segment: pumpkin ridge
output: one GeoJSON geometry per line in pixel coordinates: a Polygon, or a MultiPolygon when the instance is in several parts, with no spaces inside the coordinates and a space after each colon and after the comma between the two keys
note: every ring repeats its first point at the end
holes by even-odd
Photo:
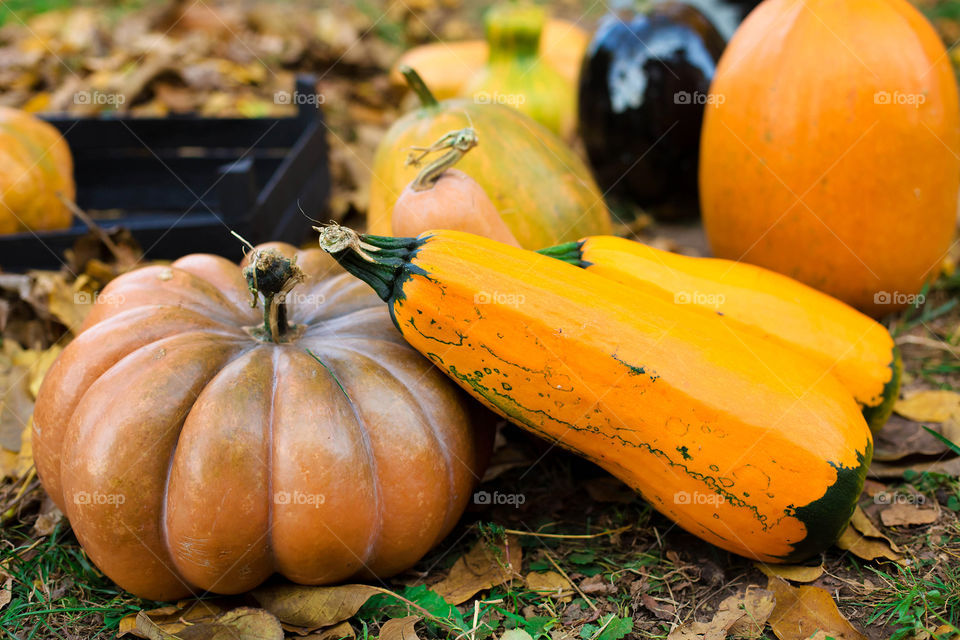
{"type": "MultiPolygon", "coordinates": [[[[148,323],[153,314],[148,311],[144,311],[145,307],[134,307],[119,314],[106,318],[101,322],[81,332],[74,341],[65,348],[64,353],[71,354],[78,349],[83,349],[86,342],[102,336],[98,334],[124,328],[131,318],[124,318],[122,322],[113,320],[124,316],[133,316],[137,314],[146,316],[140,325],[148,323]],[[113,325],[119,325],[116,329],[113,325]]],[[[111,358],[109,363],[104,365],[103,370],[91,380],[81,392],[77,394],[75,400],[63,417],[62,421],[68,424],[88,389],[110,370],[122,360],[139,349],[186,332],[180,332],[175,334],[167,334],[156,337],[136,346],[132,350],[117,354],[115,359],[111,358]]],[[[61,454],[63,433],[56,454],[60,464],[48,471],[56,475],[56,484],[62,485],[62,474],[60,466],[63,462],[61,454]]],[[[76,366],[72,363],[68,365],[61,365],[62,361],[58,359],[51,369],[52,375],[47,376],[52,382],[62,366],[76,366]]],[[[225,338],[235,338],[243,342],[245,337],[237,334],[209,332],[214,335],[219,335],[225,338]]],[[[42,437],[36,437],[34,444],[35,451],[48,444],[42,437]]],[[[35,420],[35,427],[39,436],[42,432],[43,426],[41,420],[35,420]]],[[[54,500],[62,510],[65,506],[62,502],[62,496],[53,496],[54,500]]],[[[42,403],[40,412],[34,412],[46,416],[46,403],[42,403]]],[[[164,305],[156,305],[157,310],[168,310],[172,308],[164,305]]],[[[138,326],[137,335],[142,335],[148,331],[138,326]]],[[[206,329],[202,327],[194,327],[193,331],[202,332],[206,329]]],[[[189,313],[195,313],[185,309],[175,309],[176,312],[185,311],[189,313]]],[[[211,318],[202,317],[206,321],[214,322],[211,318]]],[[[68,376],[72,373],[69,369],[65,372],[68,376]]],[[[48,489],[53,488],[48,485],[48,489]]]]}
{"type": "Polygon", "coordinates": [[[368,468],[372,470],[373,482],[371,483],[375,490],[376,499],[376,530],[371,532],[365,552],[360,560],[362,565],[366,570],[369,561],[380,539],[383,519],[383,500],[380,488],[378,466],[369,437],[368,426],[334,369],[321,360],[318,356],[311,352],[310,355],[326,370],[342,393],[350,409],[354,415],[363,446],[367,461],[368,468]]]}
{"type": "Polygon", "coordinates": [[[202,315],[211,316],[229,326],[241,326],[250,321],[250,316],[246,315],[216,287],[208,281],[192,272],[170,266],[150,265],[125,274],[125,278],[114,280],[104,288],[100,297],[107,300],[120,299],[120,304],[97,305],[84,323],[85,328],[112,316],[120,309],[132,308],[150,305],[188,308],[202,315]],[[145,290],[155,294],[150,300],[144,300],[142,294],[145,290]],[[155,302],[156,297],[160,297],[160,302],[155,302]],[[158,279],[163,285],[153,281],[158,279]],[[165,301],[165,296],[172,296],[165,301]]]}
{"type": "MultiPolygon", "coordinates": [[[[131,306],[105,318],[92,326],[98,326],[102,323],[110,322],[117,318],[126,319],[126,316],[142,311],[149,314],[153,311],[172,309],[184,312],[214,323],[224,328],[224,330],[218,330],[203,327],[189,328],[176,334],[167,334],[164,338],[193,331],[199,331],[219,336],[244,340],[249,339],[249,335],[238,325],[225,322],[217,318],[212,318],[201,310],[188,306],[177,306],[159,303],[155,304],[131,306]]],[[[149,322],[150,318],[146,317],[143,322],[149,322]]]]}
{"type": "MultiPolygon", "coordinates": [[[[348,324],[350,329],[356,329],[360,323],[377,320],[379,315],[379,309],[374,306],[354,311],[332,320],[325,321],[309,326],[300,337],[299,341],[310,340],[352,338],[382,341],[401,345],[406,344],[398,333],[395,340],[386,340],[382,338],[372,338],[370,333],[353,334],[337,331],[337,326],[329,326],[341,322],[346,323],[351,320],[354,322],[348,324]],[[353,319],[354,315],[363,313],[364,317],[358,320],[353,319]]],[[[390,334],[395,334],[392,330],[390,334]]]]}
{"type": "MultiPolygon", "coordinates": [[[[412,399],[420,415],[420,424],[426,426],[425,432],[429,433],[433,440],[436,447],[442,451],[448,480],[451,487],[456,485],[456,475],[454,469],[453,458],[456,457],[457,461],[469,471],[476,481],[480,480],[467,463],[454,455],[444,439],[440,437],[436,422],[432,420],[422,403],[420,396],[414,394],[392,367],[388,366],[379,358],[355,346],[344,346],[345,340],[339,340],[332,348],[349,352],[373,362],[398,383],[398,387],[407,397],[412,399]]],[[[443,520],[443,526],[431,545],[436,544],[446,535],[446,530],[451,515],[456,513],[453,502],[448,502],[443,520]]],[[[396,349],[402,349],[401,345],[383,340],[362,340],[366,342],[375,341],[396,349]]],[[[422,374],[417,379],[418,383],[427,374],[422,374]]]]}
{"type": "MultiPolygon", "coordinates": [[[[350,297],[357,297],[358,292],[363,290],[363,283],[357,283],[361,286],[339,287],[332,296],[327,294],[328,287],[307,288],[297,291],[297,295],[307,296],[314,295],[320,295],[324,296],[323,302],[312,309],[308,304],[293,304],[291,318],[295,318],[297,322],[308,325],[307,332],[316,327],[348,317],[355,313],[372,309],[379,309],[378,305],[372,305],[363,306],[343,312],[336,310],[336,306],[346,304],[350,297]]],[[[357,282],[355,278],[352,282],[357,282]]]]}
{"type": "MultiPolygon", "coordinates": [[[[221,351],[222,362],[234,359],[238,353],[246,350],[241,346],[238,350],[236,344],[230,345],[227,341],[217,346],[208,340],[204,343],[202,331],[177,334],[144,346],[129,353],[108,369],[92,383],[84,393],[69,420],[69,426],[61,442],[68,447],[63,456],[61,472],[63,494],[62,498],[69,507],[70,502],[67,498],[67,487],[74,482],[68,479],[68,465],[76,461],[69,454],[83,439],[81,435],[89,436],[98,433],[95,427],[88,433],[78,431],[81,427],[97,420],[89,417],[90,408],[85,407],[91,397],[91,391],[103,394],[100,386],[107,385],[120,375],[117,369],[122,364],[150,359],[151,350],[160,352],[169,357],[167,353],[179,355],[188,352],[193,345],[204,344],[211,354],[221,351]],[[158,349],[157,344],[168,343],[158,349]]],[[[167,478],[163,477],[162,484],[158,482],[160,494],[157,512],[152,518],[144,518],[143,523],[152,522],[156,529],[140,535],[130,528],[140,546],[147,551],[181,584],[186,582],[177,570],[167,539],[164,523],[158,516],[164,511],[167,491],[167,478]],[[156,547],[152,547],[144,538],[151,539],[156,535],[156,547]]],[[[169,435],[173,440],[170,452],[170,460],[176,448],[184,422],[189,413],[189,409],[161,429],[158,425],[152,435],[157,438],[140,452],[140,457],[129,462],[125,472],[111,476],[111,485],[119,487],[126,487],[123,483],[133,469],[140,469],[138,463],[147,455],[156,451],[157,444],[169,435]]],[[[104,546],[103,530],[98,530],[98,524],[89,517],[77,517],[85,514],[76,513],[76,507],[67,511],[82,543],[90,554],[90,545],[94,544],[98,552],[90,557],[100,565],[105,558],[103,554],[109,554],[118,550],[112,543],[109,552],[104,546]]],[[[207,362],[205,375],[197,374],[192,386],[196,391],[195,398],[221,368],[217,364],[207,362]]],[[[115,580],[129,572],[129,567],[116,564],[116,557],[108,575],[115,580]]],[[[171,599],[171,591],[151,594],[151,599],[171,599]]],[[[179,377],[178,369],[168,369],[163,380],[171,380],[175,374],[179,377]]],[[[129,557],[132,542],[127,540],[128,546],[121,555],[129,557]]],[[[187,387],[184,397],[179,399],[190,406],[186,397],[191,391],[187,387]]],[[[140,484],[145,486],[149,481],[140,480],[140,484]]],[[[175,594],[184,593],[178,587],[175,594]]],[[[124,525],[129,529],[130,525],[124,520],[124,525]]],[[[134,483],[134,488],[144,488],[134,483]]],[[[127,486],[125,492],[131,489],[127,486]]]]}
{"type": "MultiPolygon", "coordinates": [[[[265,425],[265,438],[268,442],[268,455],[270,467],[267,490],[268,501],[267,530],[263,536],[267,538],[266,549],[273,566],[277,567],[279,561],[274,551],[273,528],[275,516],[274,481],[274,472],[278,467],[274,460],[276,448],[275,443],[275,423],[277,392],[279,384],[279,373],[278,360],[283,348],[274,347],[271,360],[273,385],[270,401],[270,413],[265,425]]],[[[270,345],[259,345],[263,348],[271,348],[270,345]]]]}
{"type": "MultiPolygon", "coordinates": [[[[185,554],[183,548],[173,545],[170,540],[170,524],[167,519],[167,507],[169,499],[171,476],[174,466],[174,461],[182,440],[184,429],[196,405],[195,401],[190,407],[180,426],[176,441],[169,457],[168,473],[163,488],[164,501],[161,510],[161,531],[165,547],[172,558],[177,558],[183,563],[197,563],[189,554],[185,554]]],[[[258,350],[270,348],[270,345],[254,342],[248,348],[242,350],[233,357],[222,363],[204,383],[197,394],[197,398],[204,394],[208,387],[236,363],[245,358],[251,359],[258,350]]],[[[183,581],[197,587],[201,592],[214,590],[217,584],[228,575],[253,549],[251,549],[235,559],[232,565],[225,570],[218,579],[211,584],[200,586],[189,583],[184,573],[178,565],[177,561],[173,561],[174,573],[183,581]]],[[[270,528],[259,536],[258,542],[266,538],[270,528]]],[[[264,464],[268,464],[265,460],[259,460],[264,464]]],[[[270,523],[268,518],[268,528],[270,523]]]]}

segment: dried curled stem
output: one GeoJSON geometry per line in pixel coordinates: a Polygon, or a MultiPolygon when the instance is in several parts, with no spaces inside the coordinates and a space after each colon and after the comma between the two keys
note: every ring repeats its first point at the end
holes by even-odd
{"type": "Polygon", "coordinates": [[[422,191],[432,188],[443,172],[454,165],[471,149],[477,146],[479,142],[477,134],[471,126],[463,129],[450,132],[445,135],[428,147],[413,147],[405,162],[405,166],[419,166],[421,162],[428,154],[441,151],[449,151],[426,166],[418,175],[411,184],[411,188],[415,191],[422,191]]]}
{"type": "Polygon", "coordinates": [[[365,251],[378,252],[380,249],[363,241],[355,231],[347,227],[342,226],[335,222],[330,222],[320,227],[314,226],[313,229],[319,232],[319,244],[321,249],[331,254],[339,253],[348,249],[352,249],[365,260],[372,263],[376,261],[365,251]]]}
{"type": "Polygon", "coordinates": [[[257,249],[235,232],[231,232],[252,250],[249,263],[242,271],[252,296],[251,307],[256,307],[261,296],[264,302],[263,332],[272,342],[281,343],[290,328],[286,315],[285,299],[290,290],[305,279],[305,274],[297,264],[296,257],[287,258],[274,248],[257,249]]]}

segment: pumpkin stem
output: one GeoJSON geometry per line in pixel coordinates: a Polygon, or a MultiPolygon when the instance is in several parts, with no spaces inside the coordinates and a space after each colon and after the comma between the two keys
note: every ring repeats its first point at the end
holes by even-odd
{"type": "Polygon", "coordinates": [[[401,65],[398,69],[405,79],[409,87],[419,98],[422,107],[431,107],[438,106],[439,103],[426,84],[416,71],[408,65],[401,65]]]}
{"type": "Polygon", "coordinates": [[[471,149],[478,145],[478,138],[474,129],[470,127],[447,133],[436,142],[428,147],[413,146],[411,152],[405,162],[405,166],[419,166],[424,157],[431,153],[447,149],[446,153],[429,164],[421,171],[410,185],[413,190],[418,192],[431,189],[436,183],[444,171],[452,167],[471,149]]]}
{"type": "Polygon", "coordinates": [[[293,287],[304,279],[304,273],[296,263],[296,258],[287,258],[274,248],[255,250],[249,265],[242,270],[253,297],[251,306],[257,306],[258,296],[262,297],[264,305],[263,314],[263,336],[270,341],[280,343],[291,328],[287,318],[285,300],[287,294],[293,287]]]}
{"type": "Polygon", "coordinates": [[[382,300],[389,303],[396,285],[416,268],[409,264],[409,258],[423,243],[426,239],[416,238],[397,238],[385,236],[359,235],[353,230],[332,222],[322,227],[312,227],[320,233],[319,242],[320,248],[328,252],[350,273],[370,285],[382,300]]]}

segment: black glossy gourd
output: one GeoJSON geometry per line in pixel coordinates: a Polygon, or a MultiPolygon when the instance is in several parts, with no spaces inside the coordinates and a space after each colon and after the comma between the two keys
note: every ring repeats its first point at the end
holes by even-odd
{"type": "Polygon", "coordinates": [[[710,21],[694,7],[678,2],[659,3],[646,13],[620,9],[602,19],[584,58],[579,85],[579,126],[594,173],[602,188],[643,207],[660,219],[695,217],[698,212],[697,173],[698,152],[704,109],[723,97],[709,98],[708,89],[725,42],[710,21]]]}

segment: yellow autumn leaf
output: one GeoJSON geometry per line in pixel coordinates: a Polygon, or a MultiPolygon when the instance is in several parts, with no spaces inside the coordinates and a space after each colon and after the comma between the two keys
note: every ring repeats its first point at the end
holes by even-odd
{"type": "Polygon", "coordinates": [[[927,390],[915,392],[903,399],[897,401],[894,411],[904,417],[917,422],[946,422],[953,414],[960,414],[960,393],[947,390],[927,390]]]}
{"type": "Polygon", "coordinates": [[[840,613],[835,602],[830,594],[821,588],[809,585],[792,586],[779,577],[769,577],[767,589],[774,594],[776,605],[768,620],[770,626],[780,640],[806,640],[819,631],[836,640],[867,640],[866,636],[853,627],[851,623],[840,613]]]}

